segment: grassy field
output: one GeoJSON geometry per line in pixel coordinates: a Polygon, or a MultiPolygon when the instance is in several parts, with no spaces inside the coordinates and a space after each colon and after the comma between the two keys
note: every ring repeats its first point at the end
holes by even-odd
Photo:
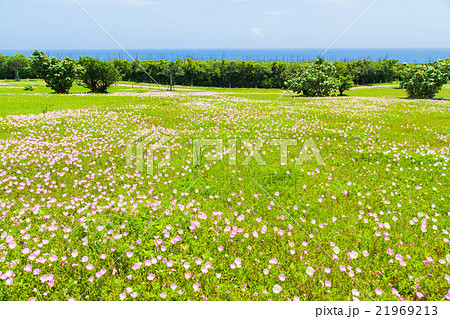
{"type": "MultiPolygon", "coordinates": [[[[450,300],[450,185],[448,176],[450,119],[450,101],[439,99],[426,101],[408,100],[404,91],[389,84],[351,89],[346,97],[308,99],[278,90],[177,87],[175,92],[165,93],[154,85],[120,83],[107,95],[86,94],[86,89],[75,87],[70,95],[49,94],[49,90],[41,81],[0,81],[0,300],[397,300],[450,300]],[[149,142],[144,154],[147,165],[153,157],[153,172],[138,169],[138,137],[149,142]],[[195,166],[193,140],[203,140],[201,163],[195,166]],[[304,143],[312,140],[317,147],[304,150],[304,143]],[[22,89],[29,83],[36,89],[30,92],[22,89]],[[131,166],[126,165],[131,150],[131,166]]],[[[450,98],[450,89],[447,85],[438,98],[450,98]]]]}

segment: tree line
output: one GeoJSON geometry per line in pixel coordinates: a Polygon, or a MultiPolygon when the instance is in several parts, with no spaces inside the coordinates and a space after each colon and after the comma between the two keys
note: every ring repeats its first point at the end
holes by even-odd
{"type": "Polygon", "coordinates": [[[449,59],[421,65],[399,63],[396,59],[344,61],[329,62],[319,57],[316,61],[307,61],[303,62],[223,60],[214,59],[203,61],[190,58],[173,61],[165,60],[133,60],[115,59],[111,61],[101,61],[88,57],[81,57],[77,61],[70,58],[58,59],[46,56],[44,52],[35,50],[29,58],[24,55],[4,56],[0,54],[0,79],[41,78],[57,93],[68,93],[74,81],[94,92],[102,93],[107,92],[108,87],[119,80],[147,83],[155,82],[167,85],[172,89],[174,85],[240,88],[288,88],[305,96],[328,96],[337,93],[341,95],[353,86],[392,82],[399,79],[402,87],[406,89],[410,97],[423,97],[428,98],[435,95],[449,79],[449,59]]]}
{"type": "MultiPolygon", "coordinates": [[[[233,60],[210,60],[204,61],[189,58],[175,61],[161,60],[139,60],[131,61],[120,59],[109,61],[118,71],[123,81],[146,82],[152,82],[151,77],[160,84],[171,85],[204,86],[242,88],[284,88],[284,83],[294,77],[308,67],[312,62],[288,62],[276,61],[272,62],[233,60]]],[[[338,76],[350,76],[355,84],[368,84],[389,82],[397,79],[399,65],[397,60],[381,60],[377,61],[365,60],[345,62],[338,61],[333,63],[336,67],[338,76]]],[[[13,56],[6,56],[0,55],[0,79],[40,78],[39,71],[32,68],[32,59],[22,55],[17,54],[13,56]]]]}

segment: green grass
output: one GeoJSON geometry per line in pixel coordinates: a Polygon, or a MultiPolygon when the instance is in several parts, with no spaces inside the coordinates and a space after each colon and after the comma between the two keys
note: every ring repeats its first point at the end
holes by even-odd
{"type": "Polygon", "coordinates": [[[26,82],[3,82],[0,89],[0,300],[69,300],[117,300],[123,297],[129,300],[350,300],[447,300],[450,275],[449,232],[449,182],[448,175],[450,122],[449,101],[412,101],[404,98],[402,89],[376,87],[351,90],[348,97],[310,99],[279,94],[282,90],[195,88],[179,88],[170,99],[156,89],[120,86],[112,88],[112,94],[82,94],[86,89],[75,87],[70,95],[51,95],[42,82],[34,81],[35,91],[28,93],[21,89],[26,82]],[[147,129],[156,131],[172,139],[154,150],[154,171],[151,175],[126,166],[127,141],[147,129]],[[201,166],[194,166],[193,139],[223,139],[223,161],[212,146],[203,145],[201,166]],[[295,166],[305,140],[313,139],[326,166],[319,165],[310,149],[311,160],[295,166]],[[253,157],[249,165],[242,165],[250,152],[243,142],[256,143],[265,140],[259,153],[267,165],[259,165],[253,157]],[[275,139],[290,139],[298,143],[288,147],[287,165],[280,165],[280,147],[269,143],[275,139]],[[237,139],[236,163],[230,163],[230,139],[237,139]],[[170,148],[170,164],[158,166],[170,148]],[[194,89],[204,95],[185,94],[181,89],[194,89]],[[282,292],[273,292],[277,284],[282,292]]]}

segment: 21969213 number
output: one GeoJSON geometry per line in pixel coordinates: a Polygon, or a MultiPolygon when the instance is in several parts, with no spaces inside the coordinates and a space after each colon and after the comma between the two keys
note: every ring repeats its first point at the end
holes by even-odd
{"type": "Polygon", "coordinates": [[[386,307],[377,306],[377,310],[376,315],[379,316],[401,315],[408,316],[436,316],[438,313],[437,306],[399,306],[401,307],[395,306],[384,306],[386,307]]]}

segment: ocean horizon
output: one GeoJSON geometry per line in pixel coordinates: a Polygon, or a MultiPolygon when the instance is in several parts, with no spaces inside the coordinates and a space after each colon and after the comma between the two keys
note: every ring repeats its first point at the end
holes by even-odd
{"type": "MultiPolygon", "coordinates": [[[[214,59],[223,60],[265,61],[270,62],[275,61],[294,62],[310,61],[315,59],[323,53],[326,49],[131,49],[127,51],[134,58],[132,59],[124,51],[117,49],[100,50],[88,49],[85,50],[81,49],[74,50],[64,49],[57,50],[41,50],[51,57],[61,58],[70,57],[76,59],[82,56],[89,56],[103,61],[112,60],[116,58],[130,60],[137,59],[144,60],[159,60],[166,59],[172,61],[179,59],[191,58],[204,61],[214,59]]],[[[417,63],[427,63],[442,59],[450,58],[450,48],[429,48],[425,49],[413,48],[395,49],[397,48],[380,48],[372,49],[368,48],[356,49],[330,49],[324,56],[325,59],[333,61],[351,61],[363,59],[371,60],[390,59],[396,59],[400,62],[417,63]]],[[[28,56],[35,50],[4,50],[0,49],[0,54],[7,55],[13,55],[17,53],[28,56]]]]}

